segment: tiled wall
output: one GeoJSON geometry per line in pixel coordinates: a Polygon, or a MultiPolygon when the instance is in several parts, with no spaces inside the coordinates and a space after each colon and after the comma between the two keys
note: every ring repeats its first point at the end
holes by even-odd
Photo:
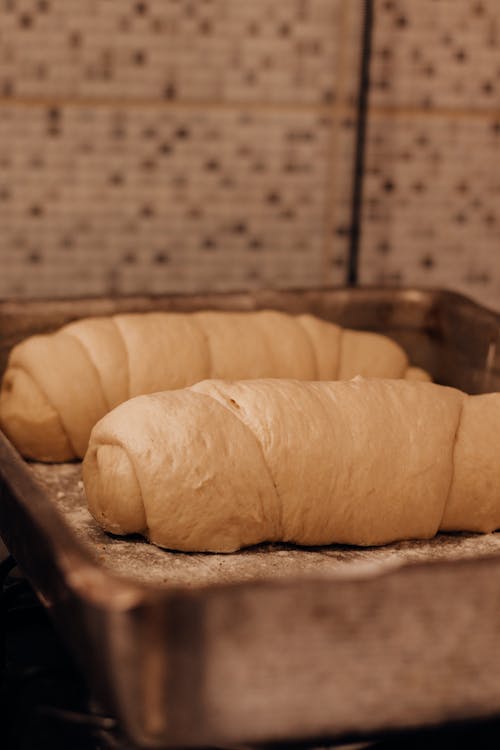
{"type": "Polygon", "coordinates": [[[0,5],[0,236],[1,257],[0,296],[40,296],[177,291],[275,286],[313,286],[344,281],[354,124],[353,108],[359,54],[360,0],[149,0],[140,3],[127,0],[4,0],[0,5]]]}
{"type": "Polygon", "coordinates": [[[377,15],[372,66],[371,106],[364,208],[361,279],[365,283],[404,283],[451,287],[462,291],[500,310],[500,1],[489,0],[376,0],[377,15]]]}
{"type": "MultiPolygon", "coordinates": [[[[345,280],[362,0],[0,0],[0,296],[49,296],[340,284],[345,280]]],[[[499,0],[375,0],[375,24],[360,271],[361,282],[454,286],[500,309],[500,26],[499,0]]]]}

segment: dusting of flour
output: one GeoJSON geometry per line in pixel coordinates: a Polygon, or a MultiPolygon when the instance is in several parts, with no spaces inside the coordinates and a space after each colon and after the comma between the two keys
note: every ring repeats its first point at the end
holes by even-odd
{"type": "Polygon", "coordinates": [[[81,464],[75,463],[53,465],[32,463],[28,466],[70,528],[99,563],[111,572],[140,583],[168,586],[196,587],[210,584],[284,578],[290,579],[356,577],[366,577],[404,564],[433,560],[468,559],[500,553],[500,533],[483,535],[469,534],[441,534],[429,541],[402,542],[377,548],[355,548],[336,545],[327,547],[301,548],[288,545],[266,544],[231,554],[202,554],[173,552],[159,548],[138,537],[115,537],[104,532],[88,512],[81,474],[81,464]]]}

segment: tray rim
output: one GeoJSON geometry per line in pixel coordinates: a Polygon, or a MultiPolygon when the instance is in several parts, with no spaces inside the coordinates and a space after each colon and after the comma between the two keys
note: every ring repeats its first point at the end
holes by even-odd
{"type": "Polygon", "coordinates": [[[229,300],[235,298],[247,297],[250,303],[247,310],[260,309],[260,302],[266,302],[269,296],[277,294],[284,297],[323,295],[333,293],[337,295],[367,297],[378,295],[390,299],[398,298],[410,300],[417,298],[444,297],[473,309],[500,325],[500,313],[463,293],[446,287],[410,285],[406,286],[365,284],[351,287],[343,285],[330,285],[310,287],[291,287],[284,289],[269,287],[255,290],[243,289],[212,291],[177,292],[158,294],[137,294],[108,297],[101,295],[95,295],[28,298],[24,299],[8,298],[0,299],[0,316],[7,314],[25,315],[32,310],[46,311],[48,304],[54,308],[77,307],[81,304],[101,303],[105,307],[116,307],[121,310],[130,305],[171,300],[176,301],[211,298],[217,297],[221,300],[229,300]]]}

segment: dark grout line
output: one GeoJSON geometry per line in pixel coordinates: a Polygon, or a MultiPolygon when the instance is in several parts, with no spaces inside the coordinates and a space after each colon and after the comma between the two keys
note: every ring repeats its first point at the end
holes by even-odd
{"type": "MultiPolygon", "coordinates": [[[[187,101],[163,100],[159,98],[127,99],[107,97],[84,97],[80,98],[49,96],[47,97],[0,97],[0,106],[4,108],[24,107],[29,108],[63,107],[82,108],[112,108],[143,109],[152,108],[160,110],[179,110],[196,111],[210,108],[215,110],[232,111],[253,111],[275,113],[291,113],[332,114],[332,104],[291,102],[235,101],[228,102],[217,100],[199,100],[187,101]]],[[[351,113],[354,108],[347,103],[339,103],[336,108],[340,114],[351,113]]]]}
{"type": "Polygon", "coordinates": [[[370,105],[369,112],[370,117],[379,118],[406,118],[419,117],[461,119],[475,119],[483,120],[500,119],[500,108],[484,109],[448,108],[444,107],[435,107],[429,108],[419,107],[389,106],[385,107],[376,105],[370,105]]]}
{"type": "Polygon", "coordinates": [[[364,170],[367,123],[369,110],[368,106],[370,79],[370,65],[374,19],[374,5],[373,0],[365,0],[364,6],[358,100],[357,109],[357,125],[351,210],[351,226],[348,265],[346,282],[348,286],[357,286],[359,278],[359,256],[360,252],[364,170]]]}

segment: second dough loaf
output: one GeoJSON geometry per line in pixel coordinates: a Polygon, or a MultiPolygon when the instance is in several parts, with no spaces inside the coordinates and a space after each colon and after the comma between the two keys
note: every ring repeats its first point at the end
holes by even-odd
{"type": "MultiPolygon", "coordinates": [[[[378,377],[405,377],[408,363],[404,351],[389,338],[373,333],[347,330],[307,314],[294,316],[275,311],[237,313],[206,311],[192,314],[168,313],[127,314],[104,318],[88,318],[69,324],[53,334],[30,337],[14,348],[10,356],[0,395],[0,426],[23,456],[39,460],[62,461],[84,456],[92,426],[112,408],[134,396],[188,386],[206,378],[250,379],[267,377],[318,380],[347,379],[357,374],[378,377]]],[[[408,377],[419,377],[410,368],[408,377]]]]}
{"type": "Polygon", "coordinates": [[[415,381],[356,378],[352,381],[331,383],[265,380],[240,382],[206,381],[187,389],[138,397],[115,409],[94,428],[84,466],[84,479],[90,511],[105,529],[118,534],[141,533],[160,546],[179,550],[228,552],[263,541],[290,541],[305,545],[339,544],[376,545],[403,539],[430,538],[440,530],[490,531],[500,526],[500,464],[496,454],[500,436],[500,394],[468,396],[455,389],[415,381]]]}

